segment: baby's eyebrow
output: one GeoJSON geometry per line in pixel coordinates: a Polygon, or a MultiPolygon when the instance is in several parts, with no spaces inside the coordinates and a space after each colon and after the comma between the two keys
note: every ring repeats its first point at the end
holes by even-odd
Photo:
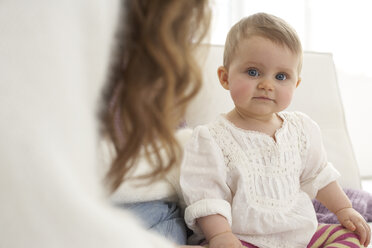
{"type": "Polygon", "coordinates": [[[264,64],[251,61],[247,61],[243,64],[248,65],[252,65],[260,67],[265,67],[265,65],[264,64]]]}
{"type": "Polygon", "coordinates": [[[286,72],[291,74],[295,73],[296,70],[294,70],[290,68],[278,68],[278,72],[280,73],[281,72],[286,72]]]}

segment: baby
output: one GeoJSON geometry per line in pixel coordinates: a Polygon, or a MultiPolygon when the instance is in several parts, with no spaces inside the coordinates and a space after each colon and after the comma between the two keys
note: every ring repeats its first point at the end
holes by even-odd
{"type": "Polygon", "coordinates": [[[296,33],[283,19],[264,13],[258,13],[243,19],[233,26],[228,34],[225,46],[223,66],[218,68],[218,75],[221,86],[230,91],[235,108],[212,123],[196,127],[190,142],[186,147],[180,182],[187,207],[185,213],[186,224],[197,234],[203,236],[210,247],[266,247],[270,248],[291,247],[327,247],[331,244],[342,244],[352,248],[366,246],[370,243],[371,230],[361,215],[353,209],[350,201],[336,181],[339,174],[327,159],[318,125],[305,114],[298,112],[284,112],[290,103],[295,90],[301,82],[300,75],[302,63],[302,46],[296,33]],[[341,225],[318,224],[311,199],[316,198],[336,215],[341,225]]]}

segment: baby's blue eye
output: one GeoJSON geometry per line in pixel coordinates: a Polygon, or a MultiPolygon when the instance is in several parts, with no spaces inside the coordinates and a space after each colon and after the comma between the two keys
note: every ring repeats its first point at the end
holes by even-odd
{"type": "Polygon", "coordinates": [[[284,74],[282,73],[278,74],[276,76],[277,81],[278,80],[284,80],[288,77],[284,74]]]}
{"type": "Polygon", "coordinates": [[[257,77],[259,74],[257,70],[255,69],[249,69],[248,71],[248,75],[253,77],[257,77]]]}

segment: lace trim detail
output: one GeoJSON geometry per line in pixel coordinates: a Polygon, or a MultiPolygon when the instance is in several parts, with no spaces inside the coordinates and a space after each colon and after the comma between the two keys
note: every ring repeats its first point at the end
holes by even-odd
{"type": "Polygon", "coordinates": [[[221,150],[224,156],[224,160],[225,164],[229,170],[236,168],[239,163],[243,160],[249,161],[248,160],[248,159],[244,152],[242,151],[237,143],[233,138],[224,125],[220,122],[217,123],[217,124],[212,127],[209,127],[210,132],[212,136],[217,143],[221,150]]]}
{"type": "Polygon", "coordinates": [[[266,197],[259,196],[255,196],[251,203],[250,204],[256,207],[270,209],[274,209],[275,211],[279,211],[279,212],[287,210],[292,207],[295,203],[295,199],[296,199],[295,195],[292,195],[292,196],[285,200],[273,199],[269,199],[266,197]]]}
{"type": "MultiPolygon", "coordinates": [[[[266,139],[260,140],[259,136],[260,132],[252,133],[258,135],[258,137],[253,137],[250,142],[258,142],[262,143],[261,149],[253,148],[246,152],[250,154],[248,157],[246,153],[232,136],[229,130],[232,126],[228,125],[223,121],[218,121],[208,127],[212,137],[220,148],[224,156],[224,162],[228,169],[231,170],[239,166],[243,161],[247,161],[251,164],[261,166],[250,166],[250,169],[253,169],[255,174],[263,176],[268,176],[268,174],[272,174],[276,176],[282,174],[282,175],[293,174],[297,174],[301,172],[303,168],[299,168],[295,167],[297,160],[292,152],[296,150],[300,152],[300,162],[304,162],[308,153],[309,147],[308,138],[304,130],[303,118],[294,114],[281,113],[280,116],[289,123],[284,126],[291,129],[288,135],[298,137],[297,144],[281,144],[282,149],[279,151],[266,139]],[[273,167],[267,166],[264,168],[261,167],[262,164],[275,164],[279,165],[283,164],[294,165],[290,167],[273,167]],[[268,156],[256,156],[261,152],[265,152],[268,156]],[[283,161],[283,156],[285,157],[286,161],[283,161]],[[295,128],[291,127],[293,124],[295,128]],[[291,132],[297,132],[294,134],[291,132]]],[[[246,142],[243,136],[242,139],[246,142]]]]}
{"type": "Polygon", "coordinates": [[[303,114],[298,112],[288,113],[289,112],[285,112],[283,113],[285,117],[291,125],[295,126],[295,128],[291,128],[291,129],[296,131],[296,134],[295,134],[298,138],[298,143],[300,147],[299,147],[302,163],[304,165],[307,159],[308,152],[310,148],[309,139],[308,135],[305,130],[305,122],[303,114]]]}
{"type": "Polygon", "coordinates": [[[234,127],[222,120],[220,120],[208,126],[211,135],[221,150],[223,156],[227,171],[238,170],[239,177],[242,177],[244,182],[247,186],[244,191],[251,206],[260,207],[280,211],[290,208],[295,203],[294,199],[298,193],[300,188],[299,178],[303,169],[304,159],[309,148],[306,135],[302,116],[298,114],[287,113],[282,113],[281,116],[287,123],[281,131],[281,143],[270,142],[270,139],[261,138],[260,134],[239,132],[232,134],[234,127]],[[245,143],[242,149],[242,144],[239,144],[234,135],[240,135],[239,141],[245,143]]]}

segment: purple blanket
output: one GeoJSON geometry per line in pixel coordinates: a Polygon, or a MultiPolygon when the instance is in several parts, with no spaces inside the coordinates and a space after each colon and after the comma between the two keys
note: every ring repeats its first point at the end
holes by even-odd
{"type": "MultiPolygon", "coordinates": [[[[345,193],[350,199],[355,210],[363,216],[367,222],[372,222],[372,194],[362,190],[348,189],[344,189],[345,193]]],[[[317,216],[318,222],[321,223],[333,224],[338,223],[337,217],[325,207],[318,201],[314,199],[313,203],[317,216]]]]}

